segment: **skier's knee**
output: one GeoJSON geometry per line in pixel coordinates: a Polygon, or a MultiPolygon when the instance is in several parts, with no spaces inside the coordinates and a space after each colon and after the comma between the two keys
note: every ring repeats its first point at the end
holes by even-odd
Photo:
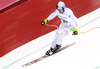
{"type": "Polygon", "coordinates": [[[59,30],[59,32],[58,30],[56,34],[59,36],[62,35],[63,31],[62,30],[59,30]]]}

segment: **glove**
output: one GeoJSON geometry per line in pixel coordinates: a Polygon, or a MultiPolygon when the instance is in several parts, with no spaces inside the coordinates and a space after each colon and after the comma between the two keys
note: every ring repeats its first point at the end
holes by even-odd
{"type": "Polygon", "coordinates": [[[41,25],[43,25],[47,23],[48,21],[48,19],[44,19],[44,21],[42,21],[41,25]]]}
{"type": "Polygon", "coordinates": [[[77,35],[78,33],[78,29],[77,28],[74,30],[72,35],[77,35]]]}

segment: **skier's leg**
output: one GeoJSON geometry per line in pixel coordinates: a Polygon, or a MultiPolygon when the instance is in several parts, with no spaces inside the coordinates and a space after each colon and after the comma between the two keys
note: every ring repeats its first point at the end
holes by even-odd
{"type": "Polygon", "coordinates": [[[59,49],[61,47],[63,39],[64,34],[65,35],[69,35],[73,33],[73,31],[71,31],[71,30],[67,28],[63,28],[63,29],[58,30],[56,34],[54,42],[52,43],[55,43],[51,45],[51,49],[52,47],[53,49],[57,47],[58,46],[60,46],[59,49]]]}
{"type": "Polygon", "coordinates": [[[51,45],[50,50],[49,49],[46,53],[46,55],[50,55],[49,56],[55,53],[57,49],[58,50],[61,46],[62,45],[57,45],[56,43],[58,36],[57,32],[54,39],[54,40],[51,45]]]}
{"type": "Polygon", "coordinates": [[[63,31],[62,30],[58,30],[56,34],[55,38],[51,46],[50,51],[49,49],[46,53],[46,55],[51,55],[55,53],[56,53],[56,52],[61,46],[63,38],[63,31]]]}
{"type": "Polygon", "coordinates": [[[57,34],[55,34],[55,37],[51,45],[51,48],[54,48],[56,46],[57,34]]]}

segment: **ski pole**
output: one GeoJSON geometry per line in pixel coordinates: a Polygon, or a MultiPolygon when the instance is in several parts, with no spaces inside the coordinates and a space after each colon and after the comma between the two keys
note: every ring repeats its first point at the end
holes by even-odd
{"type": "Polygon", "coordinates": [[[95,28],[91,28],[91,29],[84,32],[79,32],[79,34],[83,34],[88,32],[94,29],[99,28],[100,30],[100,27],[93,27],[95,28]]]}
{"type": "Polygon", "coordinates": [[[58,30],[58,26],[54,25],[44,24],[47,26],[56,27],[58,30]]]}

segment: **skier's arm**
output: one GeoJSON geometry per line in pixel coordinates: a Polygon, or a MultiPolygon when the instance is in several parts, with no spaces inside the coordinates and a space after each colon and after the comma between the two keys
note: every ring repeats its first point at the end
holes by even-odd
{"type": "Polygon", "coordinates": [[[78,25],[78,20],[72,11],[72,10],[69,9],[69,16],[76,24],[76,28],[79,28],[77,27],[78,25]]]}
{"type": "Polygon", "coordinates": [[[78,20],[71,10],[69,8],[69,13],[70,15],[69,16],[76,24],[75,30],[74,30],[72,35],[77,35],[78,33],[78,20]]]}
{"type": "Polygon", "coordinates": [[[56,13],[56,11],[52,13],[46,18],[48,19],[44,19],[41,24],[42,25],[46,24],[47,22],[51,20],[57,16],[56,13]]]}
{"type": "Polygon", "coordinates": [[[47,20],[48,18],[49,22],[51,20],[57,16],[56,13],[56,11],[52,13],[48,16],[47,20]]]}

